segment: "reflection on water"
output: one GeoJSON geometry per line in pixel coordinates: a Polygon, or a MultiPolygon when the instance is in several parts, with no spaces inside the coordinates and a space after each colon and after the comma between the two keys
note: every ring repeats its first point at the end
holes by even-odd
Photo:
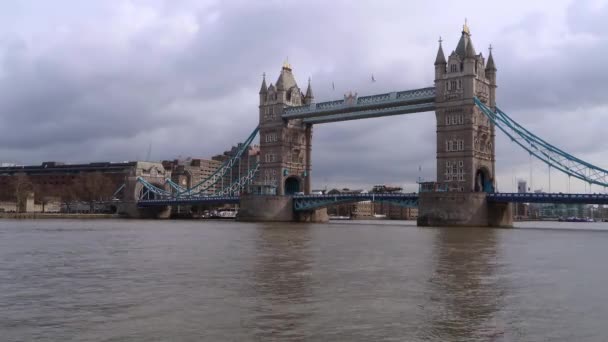
{"type": "Polygon", "coordinates": [[[608,224],[567,225],[547,222],[519,224],[526,229],[420,228],[405,222],[345,222],[326,224],[261,224],[230,222],[170,221],[0,221],[0,341],[363,341],[605,341],[608,337],[606,288],[608,271],[604,261],[608,256],[608,224]]]}
{"type": "Polygon", "coordinates": [[[426,318],[430,328],[424,331],[423,339],[430,339],[456,341],[486,341],[503,333],[502,327],[496,326],[496,313],[502,305],[502,289],[497,269],[497,230],[477,228],[465,228],[461,229],[447,229],[439,230],[433,247],[435,262],[435,272],[429,280],[429,302],[424,306],[430,317],[426,318]]]}
{"type": "Polygon", "coordinates": [[[250,284],[253,291],[252,298],[255,300],[254,336],[261,341],[265,341],[270,338],[291,339],[297,340],[305,337],[305,330],[301,326],[313,313],[314,307],[307,308],[307,304],[313,296],[311,271],[312,257],[309,250],[311,242],[310,229],[303,225],[295,228],[286,228],[282,225],[269,225],[259,230],[255,242],[255,249],[253,271],[253,280],[250,284]]]}

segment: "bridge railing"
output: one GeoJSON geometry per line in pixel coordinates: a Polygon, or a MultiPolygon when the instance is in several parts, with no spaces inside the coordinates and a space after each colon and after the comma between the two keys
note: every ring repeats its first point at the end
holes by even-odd
{"type": "Polygon", "coordinates": [[[418,195],[415,193],[403,194],[405,193],[365,193],[363,194],[323,194],[301,195],[297,195],[293,197],[294,207],[295,211],[310,210],[316,209],[337,205],[367,201],[376,202],[387,202],[398,206],[407,207],[417,207],[418,203],[418,195]]]}

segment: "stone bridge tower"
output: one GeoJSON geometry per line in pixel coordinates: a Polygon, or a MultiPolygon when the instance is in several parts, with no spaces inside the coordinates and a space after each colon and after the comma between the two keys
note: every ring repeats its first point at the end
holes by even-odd
{"type": "Polygon", "coordinates": [[[313,95],[309,79],[308,87],[305,94],[301,92],[292,73],[291,65],[285,61],[276,84],[266,85],[265,76],[260,89],[259,121],[260,125],[260,170],[256,183],[265,187],[276,189],[276,195],[287,195],[299,192],[310,193],[311,149],[311,141],[312,129],[311,125],[304,124],[301,119],[287,121],[281,118],[285,107],[309,104],[313,101],[313,95]]]}
{"type": "Polygon", "coordinates": [[[474,98],[478,98],[491,108],[495,108],[496,70],[491,51],[486,62],[482,54],[476,54],[469,29],[465,22],[461,36],[456,48],[446,59],[440,42],[435,63],[436,116],[437,124],[437,188],[442,191],[420,192],[418,226],[512,226],[512,208],[509,204],[487,202],[487,193],[494,192],[496,186],[495,173],[495,127],[475,105],[474,98]]]}
{"type": "Polygon", "coordinates": [[[475,96],[491,108],[495,108],[496,70],[491,51],[486,64],[483,54],[475,52],[469,29],[465,22],[457,48],[451,53],[446,61],[440,41],[435,64],[436,109],[437,131],[437,180],[440,188],[450,191],[473,192],[493,192],[495,188],[495,127],[472,101],[475,96]]]}
{"type": "Polygon", "coordinates": [[[305,124],[302,119],[284,120],[282,115],[287,107],[311,104],[314,100],[310,80],[305,94],[301,92],[294,78],[291,67],[286,61],[275,84],[267,85],[264,77],[260,91],[259,119],[260,149],[260,168],[253,188],[260,190],[253,193],[241,195],[238,219],[244,221],[282,221],[327,222],[328,218],[326,208],[295,212],[292,195],[298,192],[310,193],[311,187],[311,148],[312,128],[311,124],[305,124]]]}

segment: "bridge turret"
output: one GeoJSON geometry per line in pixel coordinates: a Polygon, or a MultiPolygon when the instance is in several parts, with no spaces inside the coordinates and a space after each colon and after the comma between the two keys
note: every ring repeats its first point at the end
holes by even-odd
{"type": "Polygon", "coordinates": [[[304,103],[308,105],[309,104],[310,104],[314,101],[314,97],[311,85],[311,80],[309,77],[308,82],[308,84],[306,92],[304,99],[304,103]]]}
{"type": "Polygon", "coordinates": [[[490,44],[488,60],[485,69],[485,75],[489,83],[489,106],[493,108],[496,104],[495,102],[497,85],[496,84],[496,75],[497,69],[495,65],[492,53],[492,48],[490,44]]]}
{"type": "Polygon", "coordinates": [[[263,79],[261,87],[259,92],[260,98],[260,105],[264,103],[266,101],[266,97],[268,92],[268,89],[266,83],[265,76],[265,72],[263,75],[263,79]]]}
{"type": "Polygon", "coordinates": [[[439,47],[437,53],[436,59],[434,64],[435,66],[435,78],[437,79],[444,75],[446,73],[446,69],[447,63],[444,52],[442,48],[442,40],[440,37],[439,42],[439,47]]]}

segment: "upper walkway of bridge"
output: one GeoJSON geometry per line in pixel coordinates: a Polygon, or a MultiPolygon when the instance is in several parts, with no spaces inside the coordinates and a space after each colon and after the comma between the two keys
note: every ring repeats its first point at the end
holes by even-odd
{"type": "Polygon", "coordinates": [[[368,118],[431,111],[435,110],[435,87],[424,88],[357,97],[357,95],[350,94],[341,100],[329,101],[294,107],[290,107],[286,108],[282,118],[287,119],[302,119],[306,123],[315,124],[368,118]]]}

